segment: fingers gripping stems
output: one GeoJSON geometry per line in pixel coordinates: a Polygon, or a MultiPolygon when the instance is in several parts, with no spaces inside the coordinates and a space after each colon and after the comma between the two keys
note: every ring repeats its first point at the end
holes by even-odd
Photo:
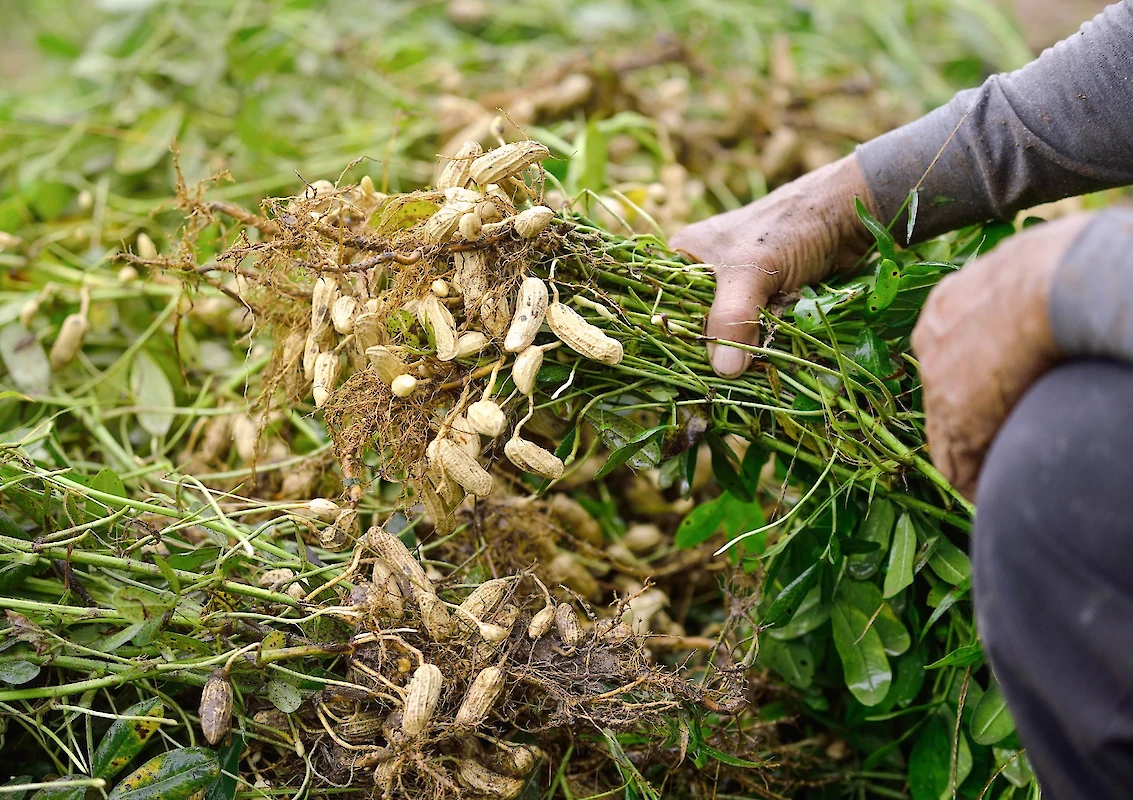
{"type": "MultiPolygon", "coordinates": [[[[760,311],[779,287],[774,274],[756,267],[720,267],[716,269],[717,289],[706,327],[706,334],[709,338],[752,345],[758,344],[760,311]]],[[[722,377],[733,377],[742,373],[751,361],[751,354],[738,348],[712,342],[708,346],[712,366],[722,377]]]]}

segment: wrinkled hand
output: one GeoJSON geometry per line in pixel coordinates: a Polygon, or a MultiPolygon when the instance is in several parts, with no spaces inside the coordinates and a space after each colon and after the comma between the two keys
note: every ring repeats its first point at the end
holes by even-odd
{"type": "MultiPolygon", "coordinates": [[[[851,266],[872,241],[857,217],[852,203],[857,196],[874,212],[868,186],[854,155],[812,172],[742,208],[690,225],[670,238],[671,246],[696,260],[715,266],[717,288],[705,331],[709,337],[752,345],[759,343],[759,311],[773,295],[821,280],[837,269],[851,266]]],[[[709,343],[709,354],[714,369],[725,378],[741,374],[751,361],[749,353],[736,348],[709,343]]]]}
{"type": "Polygon", "coordinates": [[[1035,227],[1004,241],[998,247],[942,281],[930,295],[911,338],[919,363],[929,447],[933,462],[961,493],[972,499],[984,455],[1006,417],[1028,387],[1060,358],[1049,323],[1047,302],[1055,270],[1089,216],[1077,215],[1035,227]]]}

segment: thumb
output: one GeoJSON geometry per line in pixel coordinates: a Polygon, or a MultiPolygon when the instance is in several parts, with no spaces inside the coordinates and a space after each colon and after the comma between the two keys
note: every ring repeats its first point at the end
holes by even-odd
{"type": "MultiPolygon", "coordinates": [[[[715,298],[708,317],[706,332],[707,337],[753,345],[758,344],[759,330],[759,311],[776,291],[771,275],[757,267],[745,266],[717,267],[715,298]]],[[[717,343],[708,343],[710,361],[715,371],[723,377],[736,377],[744,372],[751,360],[751,354],[743,350],[717,343]]]]}

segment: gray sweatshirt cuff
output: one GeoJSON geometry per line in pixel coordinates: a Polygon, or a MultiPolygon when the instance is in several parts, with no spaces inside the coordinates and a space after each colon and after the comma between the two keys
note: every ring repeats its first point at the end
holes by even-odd
{"type": "Polygon", "coordinates": [[[1049,319],[1056,343],[1065,355],[1072,357],[1103,357],[1133,363],[1133,208],[1111,208],[1096,214],[1074,241],[1055,272],[1048,302],[1049,319]]]}
{"type": "MultiPolygon", "coordinates": [[[[1109,7],[1077,33],[1044,52],[1040,58],[1016,72],[993,76],[980,87],[959,93],[949,104],[910,124],[859,146],[856,154],[884,222],[893,220],[912,189],[919,185],[919,203],[912,240],[919,241],[962,226],[991,219],[1009,219],[1024,208],[1069,196],[1133,183],[1133,0],[1125,0],[1109,7]]],[[[903,213],[895,229],[904,238],[907,218],[903,213]]]]}

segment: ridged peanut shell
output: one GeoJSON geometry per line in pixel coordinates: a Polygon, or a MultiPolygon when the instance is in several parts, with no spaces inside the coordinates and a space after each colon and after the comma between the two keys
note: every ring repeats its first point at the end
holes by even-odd
{"type": "Polygon", "coordinates": [[[503,145],[491,150],[472,161],[470,172],[471,179],[482,187],[518,173],[535,163],[543,160],[551,155],[549,149],[541,143],[529,140],[503,145]]]}
{"type": "Polygon", "coordinates": [[[406,688],[406,692],[402,715],[402,730],[407,736],[415,737],[427,728],[439,701],[444,680],[443,675],[438,667],[432,664],[424,664],[416,669],[406,688]]]}
{"type": "Polygon", "coordinates": [[[469,182],[472,160],[484,153],[481,145],[475,141],[467,141],[461,146],[450,160],[446,163],[437,179],[436,187],[439,191],[455,187],[463,188],[469,182]]]}
{"type": "Polygon", "coordinates": [[[610,365],[617,365],[623,358],[623,348],[620,342],[605,334],[602,330],[588,322],[572,309],[564,304],[557,302],[550,304],[546,311],[546,319],[549,326],[556,336],[572,349],[589,359],[610,365]]]}
{"type": "Polygon", "coordinates": [[[485,721],[503,689],[505,677],[501,669],[493,666],[481,670],[473,680],[456,714],[455,723],[457,727],[467,728],[476,727],[485,721]]]}
{"type": "Polygon", "coordinates": [[[514,435],[505,445],[504,451],[508,459],[517,467],[525,472],[554,480],[562,477],[564,470],[564,464],[559,458],[549,451],[534,443],[514,435]]]}
{"type": "Polygon", "coordinates": [[[534,276],[525,278],[520,287],[516,303],[516,310],[507,331],[504,347],[508,352],[518,353],[532,344],[547,313],[549,296],[546,284],[540,279],[534,276]]]}

